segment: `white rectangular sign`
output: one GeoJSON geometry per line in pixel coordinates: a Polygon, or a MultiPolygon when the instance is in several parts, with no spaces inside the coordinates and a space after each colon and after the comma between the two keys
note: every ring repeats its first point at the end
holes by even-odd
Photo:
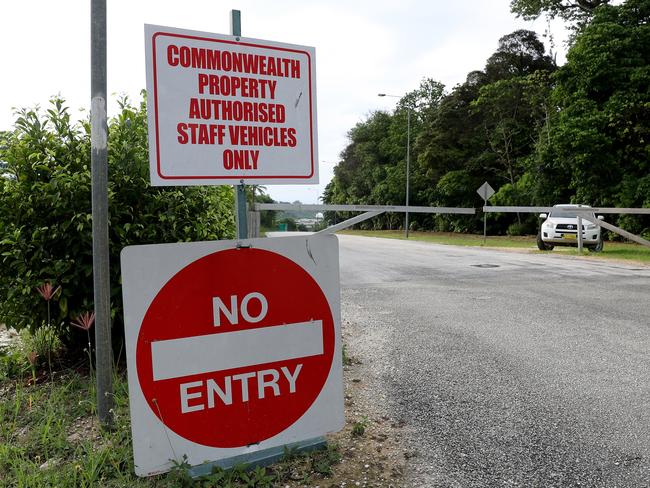
{"type": "Polygon", "coordinates": [[[128,378],[135,471],[142,476],[165,472],[185,458],[190,465],[222,460],[315,438],[344,426],[338,247],[337,236],[327,235],[207,242],[129,246],[122,251],[121,260],[128,378]]]}
{"type": "Polygon", "coordinates": [[[215,370],[224,370],[251,366],[262,363],[270,363],[283,360],[319,355],[323,353],[322,320],[292,324],[204,336],[159,341],[152,343],[153,380],[161,380],[204,373],[215,370]],[[180,363],[175,360],[179,357],[192,358],[192,360],[180,363]],[[237,351],[235,356],[232,351],[237,351]]]}
{"type": "Polygon", "coordinates": [[[277,184],[318,183],[315,50],[311,47],[151,25],[145,25],[145,40],[150,166],[151,185],[202,185],[239,184],[241,180],[248,184],[277,184]]]}

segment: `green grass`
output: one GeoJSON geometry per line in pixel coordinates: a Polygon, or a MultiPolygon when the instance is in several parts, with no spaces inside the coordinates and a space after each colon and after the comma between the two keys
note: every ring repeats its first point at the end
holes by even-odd
{"type": "MultiPolygon", "coordinates": [[[[482,235],[416,231],[409,233],[409,239],[440,244],[462,246],[483,246],[483,237],[482,235]]],[[[530,237],[488,236],[486,240],[486,247],[530,248],[531,249],[536,249],[535,239],[530,237]]],[[[404,231],[379,231],[347,230],[340,233],[342,234],[357,235],[396,239],[404,239],[404,231]]]]}
{"type": "Polygon", "coordinates": [[[115,429],[109,432],[98,428],[95,413],[95,395],[94,384],[88,376],[72,371],[58,373],[55,380],[35,385],[30,385],[31,374],[11,378],[5,377],[0,383],[0,487],[32,488],[49,487],[65,488],[102,487],[258,487],[284,486],[285,482],[298,474],[305,483],[320,482],[331,473],[331,467],[340,461],[338,447],[333,445],[324,450],[301,453],[291,452],[287,459],[270,467],[246,470],[242,467],[227,471],[216,470],[209,476],[196,480],[190,480],[182,463],[168,474],[145,478],[135,477],[132,454],[127,384],[124,375],[116,374],[114,378],[114,407],[115,429]]]}
{"type": "Polygon", "coordinates": [[[100,432],[95,419],[94,386],[89,379],[74,372],[67,372],[53,381],[35,385],[28,385],[24,378],[6,379],[1,383],[0,413],[0,486],[23,487],[35,487],[148,486],[130,474],[133,470],[130,448],[130,437],[127,414],[128,410],[125,381],[119,376],[114,379],[115,394],[116,430],[112,432],[100,432]]]}
{"type": "MultiPolygon", "coordinates": [[[[446,245],[471,246],[494,248],[515,248],[526,249],[539,253],[544,253],[537,250],[535,236],[488,236],[484,247],[482,235],[430,232],[410,232],[408,239],[446,245]]],[[[584,256],[596,259],[614,259],[627,260],[645,263],[650,263],[650,249],[634,243],[605,242],[604,250],[599,253],[592,253],[586,250],[582,252],[584,256]]],[[[340,233],[344,234],[397,239],[404,239],[404,231],[374,231],[348,230],[340,233]]],[[[556,254],[571,255],[578,256],[577,248],[565,247],[557,247],[551,253],[556,254]]]]}

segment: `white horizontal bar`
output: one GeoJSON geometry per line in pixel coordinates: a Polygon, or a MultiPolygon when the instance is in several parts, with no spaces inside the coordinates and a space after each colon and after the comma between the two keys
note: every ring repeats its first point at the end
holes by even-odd
{"type": "Polygon", "coordinates": [[[613,214],[646,214],[650,215],[650,208],[614,208],[586,207],[582,208],[574,207],[545,207],[523,206],[484,206],[482,212],[489,213],[545,213],[559,211],[588,213],[613,214]]]}
{"type": "Polygon", "coordinates": [[[332,234],[338,231],[349,227],[358,223],[370,219],[384,212],[378,211],[374,212],[367,212],[344,221],[317,232],[314,234],[332,234]]]}
{"type": "Polygon", "coordinates": [[[395,206],[373,205],[356,205],[302,204],[269,204],[259,203],[255,205],[255,209],[259,211],[263,210],[290,211],[337,211],[342,212],[346,211],[355,212],[370,212],[374,211],[385,212],[397,212],[422,213],[447,214],[475,214],[475,208],[428,207],[426,206],[395,206]]]}
{"type": "Polygon", "coordinates": [[[613,225],[603,221],[597,219],[593,219],[586,217],[582,217],[586,220],[601,227],[616,233],[632,241],[650,248],[650,241],[646,240],[639,236],[633,234],[613,225]]]}
{"type": "Polygon", "coordinates": [[[213,334],[152,342],[151,347],[153,375],[154,381],[237,368],[254,366],[279,361],[319,355],[323,354],[322,320],[313,321],[249,329],[240,331],[213,334]]]}

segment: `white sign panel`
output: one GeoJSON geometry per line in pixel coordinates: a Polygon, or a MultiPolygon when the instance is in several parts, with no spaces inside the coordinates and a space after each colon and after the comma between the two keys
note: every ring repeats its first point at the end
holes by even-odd
{"type": "Polygon", "coordinates": [[[310,47],[150,25],[145,25],[150,172],[152,185],[200,185],[239,184],[241,180],[248,184],[277,184],[318,183],[318,158],[317,143],[315,49],[310,47]]]}
{"type": "Polygon", "coordinates": [[[185,456],[192,466],[302,441],[341,429],[344,423],[340,327],[340,303],[338,242],[335,236],[320,236],[254,239],[243,242],[250,247],[238,249],[236,241],[226,241],[136,246],[124,248],[121,258],[127,358],[135,469],[138,475],[145,476],[167,471],[185,456]]]}

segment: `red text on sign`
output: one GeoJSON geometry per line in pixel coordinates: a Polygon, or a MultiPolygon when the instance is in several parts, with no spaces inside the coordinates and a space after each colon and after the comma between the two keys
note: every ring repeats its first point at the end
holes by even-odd
{"type": "Polygon", "coordinates": [[[178,139],[179,144],[207,144],[214,145],[215,143],[220,145],[223,144],[225,135],[225,125],[217,124],[180,123],[177,125],[178,139]]]}
{"type": "Polygon", "coordinates": [[[194,119],[205,119],[228,120],[252,122],[273,123],[284,123],[286,119],[286,114],[284,105],[276,104],[222,100],[198,98],[191,98],[189,108],[189,118],[194,119]]]}
{"type": "Polygon", "coordinates": [[[295,128],[288,128],[249,126],[229,126],[228,131],[232,144],[244,146],[248,145],[255,146],[295,147],[297,142],[295,128]]]}
{"type": "Polygon", "coordinates": [[[267,98],[274,99],[277,81],[273,80],[259,79],[244,77],[211,75],[200,73],[198,76],[198,88],[199,94],[205,94],[227,96],[238,96],[252,98],[267,98]]]}
{"type": "Polygon", "coordinates": [[[259,150],[224,150],[223,155],[223,165],[226,170],[238,170],[242,169],[249,170],[258,168],[259,150]]]}
{"type": "Polygon", "coordinates": [[[252,74],[256,74],[281,77],[300,78],[300,64],[299,60],[252,54],[183,46],[171,44],[167,48],[167,63],[173,67],[194,68],[222,71],[231,71],[252,74]]]}

